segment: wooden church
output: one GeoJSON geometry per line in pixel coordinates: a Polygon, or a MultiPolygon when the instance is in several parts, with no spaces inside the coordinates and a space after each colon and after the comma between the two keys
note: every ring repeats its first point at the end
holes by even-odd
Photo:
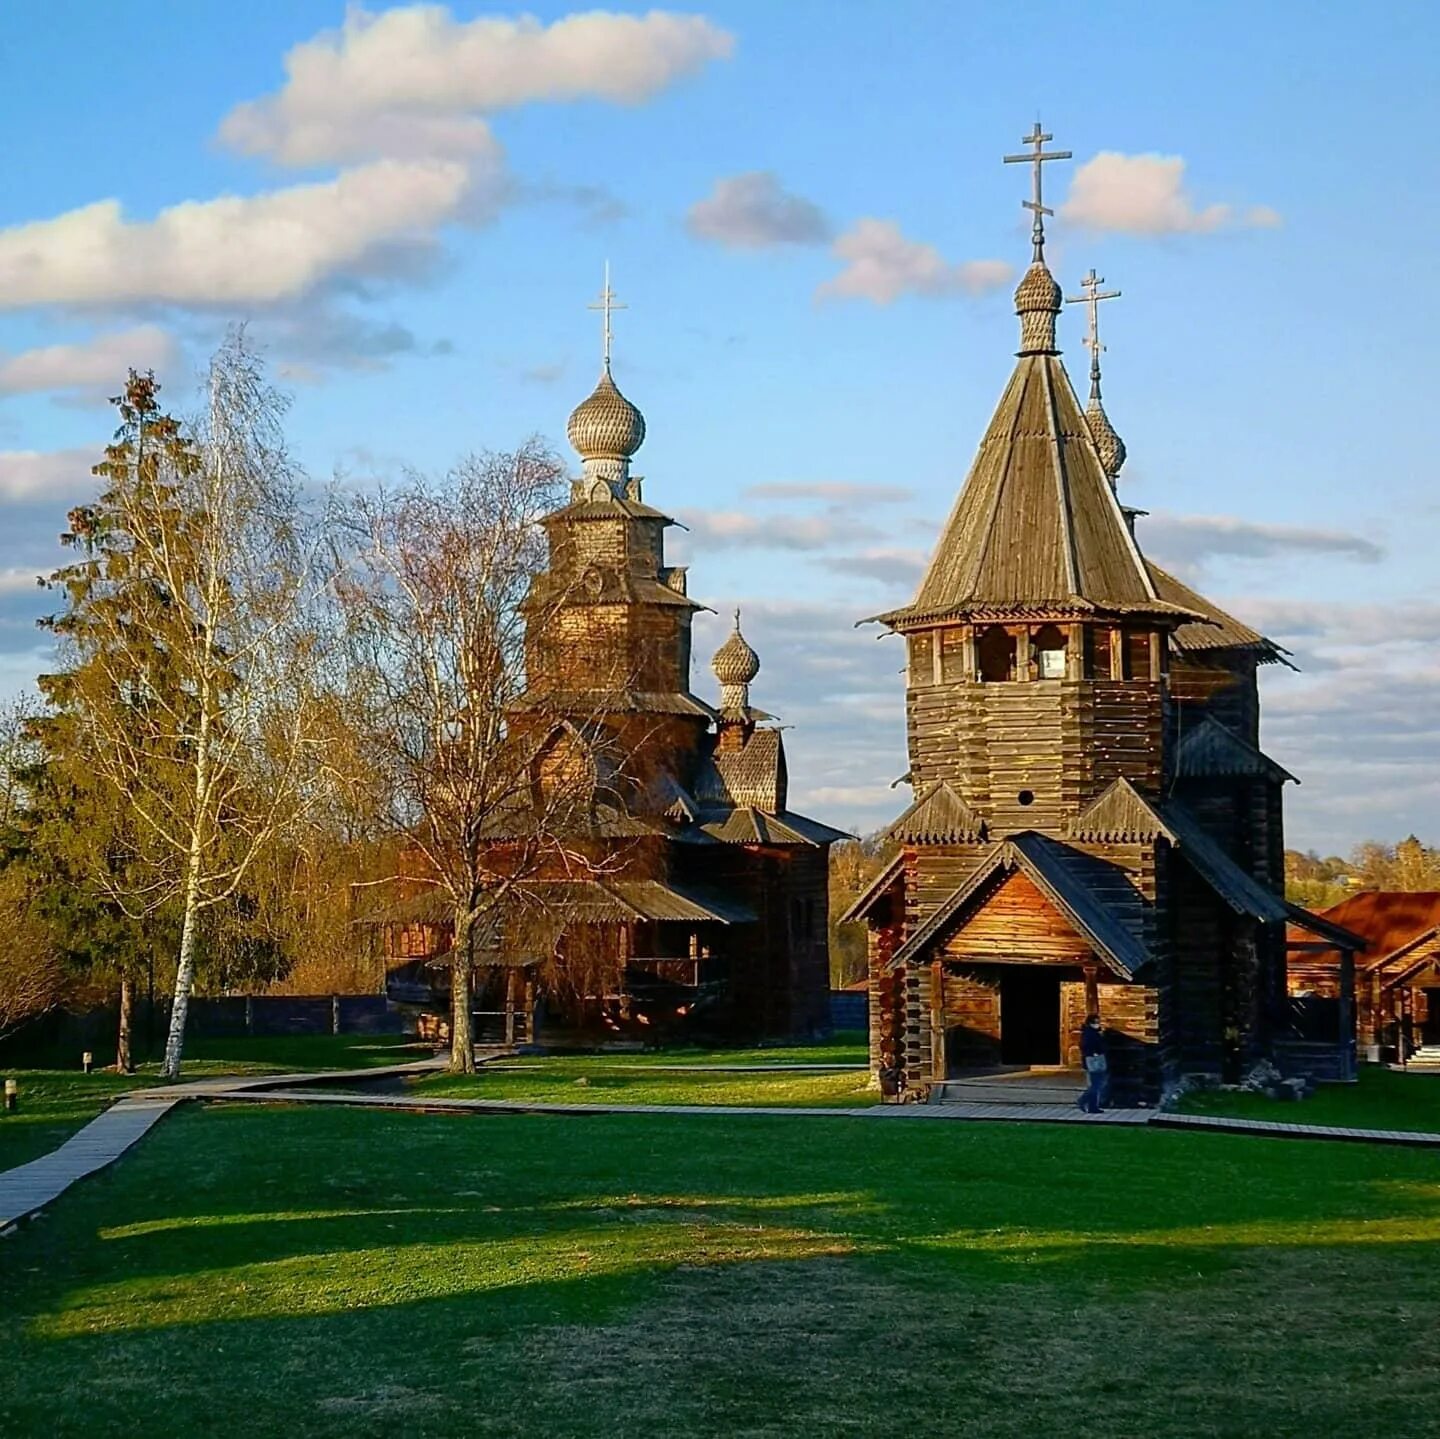
{"type": "Polygon", "coordinates": [[[1075,1065],[1084,1015],[1097,1011],[1107,1032],[1116,1100],[1153,1102],[1180,1073],[1201,1071],[1233,1079],[1255,1061],[1272,1056],[1286,1025],[1286,922],[1305,919],[1283,900],[1282,788],[1293,777],[1258,748],[1258,667],[1285,661],[1281,649],[1146,559],[1115,486],[1126,453],[1101,404],[1097,312],[1103,281],[1087,276],[1092,388],[1083,408],[1061,362],[1055,334],[1063,296],[1045,261],[1041,166],[1069,152],[1046,152],[1038,123],[1018,161],[1033,164],[1033,260],[1014,295],[1022,335],[1016,364],[912,603],[877,618],[908,645],[906,709],[913,803],[888,830],[899,851],[847,914],[869,925],[871,1063],[885,1087],[915,1092],[974,1067],[1075,1065]]]}
{"type": "MultiPolygon", "coordinates": [[[[565,858],[515,887],[509,912],[480,966],[478,994],[504,995],[508,1032],[513,1032],[516,989],[522,989],[530,1036],[537,1005],[546,1017],[540,1038],[625,1036],[657,1039],[692,1032],[720,1038],[809,1035],[829,1029],[828,851],[845,834],[790,810],[784,739],[772,716],[749,703],[761,661],[740,632],[740,618],[711,661],[720,692],[714,705],[691,691],[692,621],[703,606],[688,595],[686,568],[666,564],[663,538],[675,520],[647,503],[631,462],[647,433],[643,414],[619,391],[610,369],[612,295],[606,278],[604,362],[598,385],[569,417],[567,434],[582,463],[567,503],[544,518],[549,560],[524,602],[526,690],[509,716],[510,735],[520,749],[540,756],[536,785],[582,783],[583,818],[565,838],[565,858]]],[[[448,929],[412,924],[403,981],[419,976],[450,948],[448,929]]],[[[399,914],[389,948],[400,948],[406,926],[399,914]]],[[[444,975],[433,976],[438,1004],[444,975]]]]}

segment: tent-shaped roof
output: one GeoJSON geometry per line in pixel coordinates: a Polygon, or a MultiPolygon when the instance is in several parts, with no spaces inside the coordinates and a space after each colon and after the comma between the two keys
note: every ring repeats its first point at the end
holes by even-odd
{"type": "Polygon", "coordinates": [[[1080,613],[1141,614],[1178,619],[1199,619],[1194,607],[1161,597],[1131,535],[1096,448],[1094,438],[1058,355],[1048,348],[1022,351],[912,604],[877,618],[900,627],[951,617],[1044,610],[1080,613]]]}

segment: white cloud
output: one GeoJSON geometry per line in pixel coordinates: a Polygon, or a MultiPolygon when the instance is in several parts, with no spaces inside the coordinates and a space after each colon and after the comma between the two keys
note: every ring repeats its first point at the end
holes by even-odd
{"type": "Polygon", "coordinates": [[[810,245],[823,243],[830,236],[830,224],[823,211],[812,202],[783,188],[773,172],[755,171],[717,180],[710,196],[692,205],[686,216],[686,228],[694,236],[732,248],[767,248],[785,244],[810,245]]]}
{"type": "Polygon", "coordinates": [[[897,222],[863,217],[833,241],[832,253],[845,264],[840,273],[817,288],[816,299],[864,299],[880,305],[890,304],[905,293],[932,296],[960,294],[978,295],[1005,285],[1012,276],[1012,268],[1004,262],[992,260],[948,262],[934,246],[906,239],[897,222]]]}
{"type": "Polygon", "coordinates": [[[702,510],[681,510],[678,516],[691,532],[690,542],[693,547],[714,549],[744,547],[809,551],[826,549],[838,542],[875,537],[875,530],[833,508],[825,513],[809,515],[756,515],[738,511],[702,510]]]}
{"type": "Polygon", "coordinates": [[[840,504],[901,503],[916,499],[915,491],[902,486],[831,481],[811,482],[767,482],[749,486],[741,492],[742,498],[757,500],[817,500],[840,504]]]}
{"type": "Polygon", "coordinates": [[[266,304],[299,299],[338,274],[396,264],[396,253],[428,242],[432,232],[476,202],[475,177],[467,166],[447,161],[414,162],[382,161],[345,171],[332,180],[284,188],[249,196],[185,202],[163,210],[152,220],[127,220],[117,200],[103,200],[49,219],[0,230],[0,308],[50,304],[106,306],[155,302],[195,306],[266,304]]]}
{"type": "Polygon", "coordinates": [[[1138,533],[1146,552],[1166,567],[1192,573],[1214,558],[1266,559],[1291,555],[1319,554],[1343,557],[1374,564],[1385,555],[1381,545],[1353,532],[1306,526],[1250,522],[1228,516],[1194,516],[1158,512],[1140,521],[1138,533]]]}
{"type": "Polygon", "coordinates": [[[53,452],[19,451],[0,452],[0,503],[27,503],[38,501],[64,503],[94,488],[92,467],[100,458],[99,452],[87,449],[73,449],[53,452]]]}
{"type": "Polygon", "coordinates": [[[863,576],[885,585],[909,590],[918,585],[928,559],[927,552],[917,549],[881,546],[869,548],[858,553],[838,555],[825,561],[826,567],[840,574],[851,576],[863,576]]]}
{"type": "Polygon", "coordinates": [[[701,16],[652,11],[640,16],[597,11],[569,15],[546,26],[533,17],[457,20],[444,5],[408,5],[377,13],[352,8],[340,29],[326,31],[294,47],[285,58],[286,82],[278,93],[239,105],[221,122],[220,137],[231,148],[299,166],[345,163],[369,157],[466,156],[486,152],[493,142],[483,115],[532,102],[589,99],[634,105],[733,52],[734,37],[701,16]]]}
{"type": "Polygon", "coordinates": [[[0,358],[0,394],[30,393],[111,387],[116,392],[123,386],[128,369],[165,371],[174,366],[179,354],[173,336],[156,325],[142,325],[131,329],[100,334],[85,342],[45,346],[0,358]]]}
{"type": "Polygon", "coordinates": [[[1242,211],[1230,204],[1214,203],[1198,208],[1184,185],[1185,162],[1182,157],[1151,154],[1128,155],[1109,151],[1100,153],[1075,171],[1068,198],[1058,211],[1065,220],[1090,229],[1141,235],[1206,233],[1230,226],[1269,228],[1281,224],[1279,213],[1267,206],[1254,206],[1242,211]]]}

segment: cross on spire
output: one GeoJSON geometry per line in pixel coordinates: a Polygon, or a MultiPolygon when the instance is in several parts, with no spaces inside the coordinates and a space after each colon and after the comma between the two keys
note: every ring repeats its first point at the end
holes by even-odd
{"type": "Polygon", "coordinates": [[[1098,328],[1098,309],[1100,302],[1121,296],[1121,291],[1101,291],[1105,281],[1092,267],[1081,282],[1084,294],[1065,298],[1067,304],[1084,303],[1088,308],[1088,321],[1087,334],[1083,342],[1091,354],[1090,374],[1093,398],[1099,398],[1100,374],[1100,355],[1106,347],[1099,341],[1098,328]]]}
{"type": "Polygon", "coordinates": [[[1033,166],[1033,199],[1021,202],[1023,207],[1034,212],[1034,221],[1032,229],[1033,261],[1043,263],[1044,231],[1043,217],[1055,213],[1043,205],[1042,180],[1042,169],[1045,162],[1072,158],[1072,151],[1044,152],[1043,145],[1053,139],[1053,135],[1043,132],[1037,118],[1031,133],[1022,138],[1022,143],[1033,146],[1031,153],[1003,156],[1004,163],[1025,163],[1033,166]]]}
{"type": "Polygon", "coordinates": [[[610,265],[607,259],[604,271],[604,285],[601,295],[597,301],[590,304],[587,309],[603,312],[603,362],[604,372],[608,374],[611,367],[612,340],[613,336],[611,319],[613,311],[625,309],[629,307],[616,299],[610,284],[610,265]]]}

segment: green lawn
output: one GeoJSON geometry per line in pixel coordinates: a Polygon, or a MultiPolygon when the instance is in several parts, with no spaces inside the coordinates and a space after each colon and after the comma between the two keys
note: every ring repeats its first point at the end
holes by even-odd
{"type": "MultiPolygon", "coordinates": [[[[126,1091],[158,1084],[158,1063],[143,1064],[134,1076],[121,1076],[105,1070],[86,1075],[78,1070],[0,1068],[0,1079],[15,1078],[20,1085],[19,1106],[15,1114],[0,1113],[0,1171],[22,1164],[54,1149],[126,1091]]],[[[191,1041],[187,1048],[182,1077],[196,1080],[210,1075],[378,1066],[427,1057],[431,1050],[405,1048],[411,1042],[402,1036],[321,1036],[191,1041]]]]}
{"type": "Polygon", "coordinates": [[[1376,1066],[1362,1066],[1355,1085],[1323,1084],[1303,1102],[1275,1101],[1255,1094],[1204,1092],[1188,1096],[1181,1106],[1183,1112],[1331,1127],[1379,1128],[1440,1133],[1440,1075],[1396,1072],[1376,1066]]]}
{"type": "Polygon", "coordinates": [[[976,1435],[1005,1439],[1095,1431],[1153,1436],[1432,1434],[1440,1395],[1431,1321],[1440,1304],[1440,1159],[1430,1153],[1155,1131],[861,1119],[467,1116],[220,1106],[176,1113],[113,1170],[76,1188],[45,1220],[0,1243],[0,1434],[20,1436],[240,1435],[251,1436],[659,1436],[976,1435]]]}
{"type": "Polygon", "coordinates": [[[878,1095],[869,1088],[869,1070],[742,1072],[705,1072],[717,1064],[746,1062],[720,1051],[706,1051],[703,1061],[678,1054],[649,1057],[648,1063],[631,1063],[629,1055],[564,1056],[496,1061],[483,1065],[476,1076],[429,1075],[406,1086],[410,1092],[450,1097],[556,1103],[710,1104],[768,1106],[858,1106],[878,1102],[878,1095]],[[693,1069],[657,1070],[658,1063],[693,1064],[693,1069]]]}

